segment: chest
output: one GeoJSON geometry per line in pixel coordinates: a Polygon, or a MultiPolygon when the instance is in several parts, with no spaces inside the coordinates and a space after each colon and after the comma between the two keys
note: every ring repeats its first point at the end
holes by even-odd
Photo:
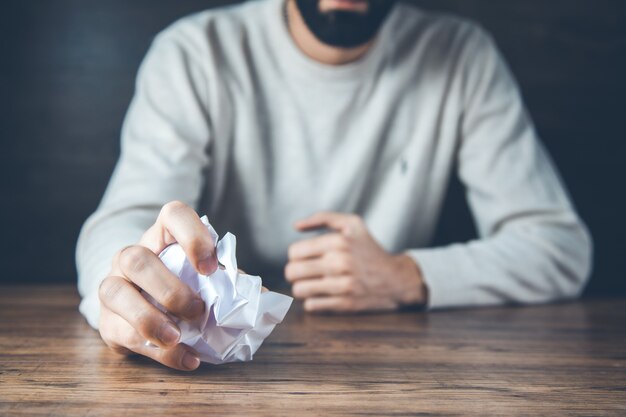
{"type": "MultiPolygon", "coordinates": [[[[226,138],[221,139],[220,146],[229,146],[224,158],[216,161],[223,171],[226,184],[221,206],[216,215],[229,220],[229,230],[244,229],[239,232],[249,236],[256,252],[270,258],[282,257],[287,246],[300,237],[291,227],[293,222],[321,210],[358,213],[371,220],[372,230],[391,246],[401,241],[393,230],[410,231],[396,221],[408,222],[419,206],[438,194],[430,180],[442,176],[437,170],[448,171],[451,155],[441,156],[442,145],[453,140],[455,130],[445,113],[450,111],[442,88],[437,87],[435,81],[425,84],[390,71],[348,86],[321,85],[317,83],[304,83],[264,74],[262,83],[251,80],[239,84],[240,92],[231,96],[231,116],[226,138]],[[229,212],[229,207],[236,207],[244,213],[245,221],[229,212]],[[434,167],[433,161],[449,161],[434,167]],[[265,237],[269,235],[274,236],[270,243],[265,237]]],[[[421,216],[425,223],[429,222],[427,216],[421,216]]]]}

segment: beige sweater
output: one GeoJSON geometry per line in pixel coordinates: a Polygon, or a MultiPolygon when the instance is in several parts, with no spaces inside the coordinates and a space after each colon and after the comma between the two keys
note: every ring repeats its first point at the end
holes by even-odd
{"type": "Polygon", "coordinates": [[[83,226],[77,249],[81,311],[95,327],[99,310],[97,287],[108,270],[113,253],[136,240],[153,223],[162,205],[171,200],[182,200],[208,216],[220,234],[231,230],[238,238],[240,265],[247,271],[263,275],[268,285],[281,278],[289,244],[301,238],[292,228],[292,223],[321,209],[362,214],[373,235],[389,252],[407,251],[419,263],[430,291],[429,308],[497,304],[509,302],[534,303],[578,295],[589,277],[591,261],[591,241],[529,119],[516,84],[490,37],[475,24],[452,17],[427,13],[408,5],[398,4],[385,23],[372,49],[361,60],[342,66],[328,66],[309,59],[294,44],[281,17],[281,0],[261,0],[199,13],[180,20],[157,36],[138,74],[136,92],[123,127],[121,156],[99,208],[83,226]],[[429,248],[450,175],[458,169],[481,238],[475,241],[436,248],[429,248]]]}

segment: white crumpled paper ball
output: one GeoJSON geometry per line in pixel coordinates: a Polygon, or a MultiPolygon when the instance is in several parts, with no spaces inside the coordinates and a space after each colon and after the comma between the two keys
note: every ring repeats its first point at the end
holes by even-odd
{"type": "MultiPolygon", "coordinates": [[[[262,279],[258,276],[252,276],[238,272],[236,256],[236,237],[228,232],[220,241],[205,215],[201,220],[207,227],[216,245],[217,259],[225,269],[218,268],[213,274],[206,276],[197,272],[188,260],[181,246],[177,244],[170,245],[158,255],[168,269],[194,290],[206,303],[205,316],[193,322],[187,322],[170,315],[181,329],[181,342],[193,347],[198,353],[201,361],[216,364],[239,361],[250,361],[262,342],[283,319],[291,305],[293,298],[274,292],[262,292],[262,279]]],[[[145,296],[162,311],[167,311],[151,297],[145,296]]]]}

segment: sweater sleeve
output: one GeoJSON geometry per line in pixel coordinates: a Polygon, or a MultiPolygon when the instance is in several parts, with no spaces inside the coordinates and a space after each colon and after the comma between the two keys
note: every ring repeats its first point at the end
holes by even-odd
{"type": "Polygon", "coordinates": [[[155,221],[162,206],[169,201],[178,200],[195,207],[199,201],[203,178],[203,170],[207,168],[209,161],[207,150],[210,133],[205,75],[192,55],[172,33],[162,33],[154,41],[138,72],[135,94],[124,121],[121,140],[121,154],[100,205],[82,227],[76,250],[79,292],[82,297],[80,310],[92,327],[97,328],[99,315],[98,287],[108,272],[113,255],[123,247],[137,242],[145,230],[155,221]]]}
{"type": "Polygon", "coordinates": [[[478,240],[444,247],[410,250],[406,252],[420,265],[429,293],[428,308],[487,305],[510,303],[539,303],[562,298],[572,298],[580,294],[590,274],[592,259],[592,244],[590,234],[576,213],[551,160],[538,138],[523,104],[519,89],[491,38],[480,29],[474,29],[467,43],[460,71],[463,108],[457,157],[458,174],[466,189],[466,194],[479,234],[478,240]]]}

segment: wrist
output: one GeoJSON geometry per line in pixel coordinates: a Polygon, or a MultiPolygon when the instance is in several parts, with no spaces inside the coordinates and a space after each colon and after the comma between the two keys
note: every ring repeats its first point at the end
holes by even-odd
{"type": "Polygon", "coordinates": [[[425,305],[427,302],[427,288],[423,279],[421,270],[415,260],[406,254],[392,256],[396,265],[396,276],[399,284],[396,298],[399,307],[425,305]]]}

